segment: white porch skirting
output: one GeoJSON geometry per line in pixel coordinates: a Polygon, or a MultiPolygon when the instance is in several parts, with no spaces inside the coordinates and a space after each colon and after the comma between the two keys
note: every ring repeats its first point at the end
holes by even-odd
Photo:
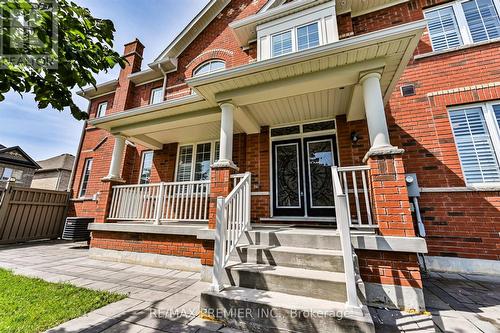
{"type": "Polygon", "coordinates": [[[172,269],[199,272],[203,269],[199,258],[192,258],[157,254],[133,252],[129,251],[121,251],[106,249],[94,248],[90,248],[89,253],[89,258],[131,264],[137,264],[147,266],[172,269]]]}
{"type": "Polygon", "coordinates": [[[425,261],[428,271],[461,273],[470,274],[479,274],[496,275],[500,276],[500,261],[495,260],[477,259],[471,259],[450,257],[434,256],[425,256],[425,261]]]}

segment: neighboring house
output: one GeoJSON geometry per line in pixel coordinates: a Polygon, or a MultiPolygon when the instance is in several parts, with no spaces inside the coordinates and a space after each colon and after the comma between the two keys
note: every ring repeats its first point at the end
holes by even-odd
{"type": "Polygon", "coordinates": [[[0,192],[4,190],[9,179],[14,178],[16,186],[26,187],[30,187],[32,182],[33,176],[36,170],[41,167],[27,154],[18,146],[6,147],[0,144],[0,192]]]}
{"type": "MultiPolygon", "coordinates": [[[[228,311],[215,312],[234,325],[257,329],[281,328],[296,331],[335,331],[331,326],[353,322],[307,315],[290,318],[288,310],[327,309],[360,309],[354,283],[360,287],[363,304],[421,310],[425,307],[418,254],[424,252],[429,269],[475,272],[500,272],[498,222],[500,218],[500,83],[499,0],[426,1],[212,0],[150,65],[142,66],[143,45],[137,40],[125,45],[124,55],[128,63],[116,79],[85,90],[80,94],[90,101],[90,119],[82,138],[73,185],[73,215],[94,218],[90,254],[96,256],[201,271],[201,279],[212,281],[213,290],[202,294],[202,310],[259,309],[277,309],[279,318],[232,317],[228,311]],[[412,195],[420,196],[418,214],[426,229],[426,239],[418,237],[407,182],[412,195]],[[361,279],[354,273],[349,227],[361,279]],[[419,185],[410,179],[406,174],[415,174],[419,185]],[[345,236],[340,243],[338,230],[345,236]]],[[[370,330],[360,322],[356,324],[360,330],[370,330]]]]}
{"type": "Polygon", "coordinates": [[[52,190],[67,191],[75,157],[70,154],[63,154],[45,160],[37,161],[41,168],[35,172],[31,187],[35,188],[52,190]]]}

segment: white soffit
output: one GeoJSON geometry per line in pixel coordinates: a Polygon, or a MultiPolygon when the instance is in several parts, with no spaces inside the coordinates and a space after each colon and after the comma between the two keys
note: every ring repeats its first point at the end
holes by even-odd
{"type": "MultiPolygon", "coordinates": [[[[187,83],[214,105],[217,105],[217,100],[232,99],[236,96],[244,98],[262,88],[273,88],[276,92],[281,88],[280,93],[292,93],[291,87],[298,91],[311,92],[342,86],[338,75],[342,71],[346,84],[355,84],[359,78],[354,76],[359,75],[361,71],[369,70],[373,66],[383,67],[381,82],[384,95],[386,100],[410,59],[425,27],[425,21],[419,21],[346,39],[319,47],[230,69],[202,77],[190,78],[187,83]],[[310,83],[316,81],[316,86],[310,83]],[[318,84],[327,84],[322,86],[318,84]]],[[[262,99],[264,94],[270,95],[269,100],[280,98],[280,96],[272,98],[273,92],[269,89],[256,96],[257,100],[262,99]]]]}
{"type": "Polygon", "coordinates": [[[76,94],[89,100],[101,96],[111,93],[115,91],[118,84],[118,80],[113,80],[109,81],[96,85],[96,87],[90,86],[92,87],[87,87],[82,90],[76,92],[76,94]]]}

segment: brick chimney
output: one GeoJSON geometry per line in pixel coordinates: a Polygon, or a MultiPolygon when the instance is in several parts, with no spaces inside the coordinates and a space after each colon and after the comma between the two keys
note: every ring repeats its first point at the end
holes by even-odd
{"type": "Polygon", "coordinates": [[[121,69],[118,80],[118,86],[115,94],[113,108],[113,112],[120,112],[129,108],[130,108],[132,90],[134,85],[128,78],[129,75],[133,73],[141,70],[142,57],[144,48],[144,46],[137,38],[135,40],[124,45],[124,56],[127,62],[126,67],[121,69]]]}

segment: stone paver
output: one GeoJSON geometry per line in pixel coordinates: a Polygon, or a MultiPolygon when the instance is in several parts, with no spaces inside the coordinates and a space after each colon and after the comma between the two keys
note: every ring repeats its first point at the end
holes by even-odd
{"type": "Polygon", "coordinates": [[[479,333],[500,332],[500,276],[490,276],[432,272],[424,276],[424,294],[426,307],[430,315],[419,315],[396,311],[381,309],[370,309],[378,332],[440,332],[479,333]]]}
{"type": "Polygon", "coordinates": [[[10,269],[18,274],[39,278],[52,282],[66,282],[78,286],[96,290],[105,290],[128,295],[125,299],[96,310],[81,317],[71,320],[47,331],[51,333],[101,333],[128,332],[132,333],[179,332],[214,332],[224,328],[220,324],[207,321],[198,317],[200,292],[207,289],[210,284],[199,281],[200,273],[95,260],[88,257],[88,249],[85,243],[58,242],[39,242],[13,246],[0,246],[0,267],[10,269]]]}
{"type": "MultiPolygon", "coordinates": [[[[198,315],[200,293],[208,288],[208,283],[199,281],[199,273],[96,260],[88,258],[88,250],[84,243],[52,242],[40,242],[21,245],[0,247],[0,267],[10,269],[19,274],[35,277],[54,282],[66,282],[86,288],[111,291],[126,294],[128,298],[96,310],[86,315],[67,322],[48,331],[52,333],[70,333],[77,332],[94,333],[107,332],[153,333],[170,332],[216,332],[234,333],[239,331],[225,327],[218,323],[203,320],[198,315]]],[[[500,277],[442,273],[431,273],[424,277],[424,293],[428,314],[414,314],[391,310],[369,308],[378,332],[472,332],[500,332],[500,277]]]]}

